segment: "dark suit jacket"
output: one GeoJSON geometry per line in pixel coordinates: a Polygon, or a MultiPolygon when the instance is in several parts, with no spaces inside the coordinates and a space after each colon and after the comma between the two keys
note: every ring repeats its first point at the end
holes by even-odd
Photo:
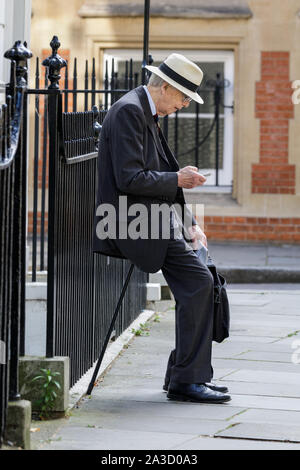
{"type": "MultiPolygon", "coordinates": [[[[183,207],[185,203],[182,189],[177,187],[178,177],[176,173],[179,169],[178,163],[164,139],[160,140],[145,90],[140,86],[126,94],[111,107],[106,116],[101,130],[99,146],[98,167],[98,185],[97,206],[106,203],[110,204],[116,209],[116,218],[118,225],[117,234],[105,239],[99,239],[96,233],[97,225],[107,214],[96,215],[95,222],[93,250],[105,255],[128,259],[142,270],[146,272],[155,272],[162,268],[169,240],[162,238],[163,227],[159,228],[159,239],[122,239],[118,234],[118,230],[128,226],[135,216],[127,216],[119,210],[119,196],[127,196],[127,202],[128,208],[137,203],[143,203],[148,209],[148,215],[142,219],[142,223],[146,224],[151,234],[150,214],[151,204],[169,204],[178,203],[183,207]]],[[[170,220],[160,222],[170,224],[170,220]]]]}

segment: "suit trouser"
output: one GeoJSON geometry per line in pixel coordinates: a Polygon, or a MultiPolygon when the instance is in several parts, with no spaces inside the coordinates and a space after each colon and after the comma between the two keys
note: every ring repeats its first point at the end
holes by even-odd
{"type": "Polygon", "coordinates": [[[185,383],[201,383],[210,382],[212,377],[211,357],[212,347],[213,312],[213,278],[207,266],[201,262],[197,253],[191,249],[184,239],[170,239],[167,252],[162,271],[176,301],[175,318],[176,333],[175,338],[175,349],[170,353],[166,374],[166,382],[175,381],[185,383]]]}

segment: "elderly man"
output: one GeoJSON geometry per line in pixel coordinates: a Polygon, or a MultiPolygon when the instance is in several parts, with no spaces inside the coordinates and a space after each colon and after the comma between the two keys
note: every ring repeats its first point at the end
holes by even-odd
{"type": "Polygon", "coordinates": [[[204,75],[198,66],[180,54],[172,54],[158,67],[146,66],[152,73],[147,87],[141,86],[129,92],[115,103],[108,112],[101,131],[99,150],[99,184],[95,225],[94,251],[110,256],[128,259],[144,272],[155,272],[161,269],[176,300],[176,337],[175,348],[170,354],[163,388],[167,391],[167,397],[172,400],[214,403],[222,403],[230,400],[226,387],[220,387],[211,383],[212,375],[211,359],[213,312],[213,279],[201,255],[203,251],[197,249],[199,242],[206,246],[206,236],[191,215],[189,228],[184,220],[179,219],[179,227],[184,229],[184,237],[180,232],[173,207],[180,207],[183,219],[188,214],[182,188],[193,188],[203,184],[206,180],[196,167],[188,166],[179,170],[178,163],[170,149],[159,127],[157,116],[165,116],[189,106],[191,100],[203,103],[197,91],[204,75]],[[138,220],[147,236],[129,236],[138,206],[140,215],[138,220]],[[168,213],[154,222],[152,208],[157,205],[171,208],[168,213]],[[109,227],[112,219],[106,219],[109,206],[113,208],[117,226],[109,227]]]}

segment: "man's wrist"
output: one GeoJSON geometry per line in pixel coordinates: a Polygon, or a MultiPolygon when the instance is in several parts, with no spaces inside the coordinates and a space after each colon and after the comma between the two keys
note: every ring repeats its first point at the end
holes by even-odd
{"type": "Polygon", "coordinates": [[[181,187],[181,175],[179,171],[177,173],[177,186],[180,187],[181,187]]]}

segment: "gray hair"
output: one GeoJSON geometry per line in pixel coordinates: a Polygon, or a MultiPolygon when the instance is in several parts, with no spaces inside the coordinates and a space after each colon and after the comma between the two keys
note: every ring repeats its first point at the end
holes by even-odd
{"type": "Polygon", "coordinates": [[[160,77],[157,75],[153,73],[152,73],[149,80],[148,85],[152,86],[153,87],[161,87],[165,81],[165,80],[160,77]]]}

